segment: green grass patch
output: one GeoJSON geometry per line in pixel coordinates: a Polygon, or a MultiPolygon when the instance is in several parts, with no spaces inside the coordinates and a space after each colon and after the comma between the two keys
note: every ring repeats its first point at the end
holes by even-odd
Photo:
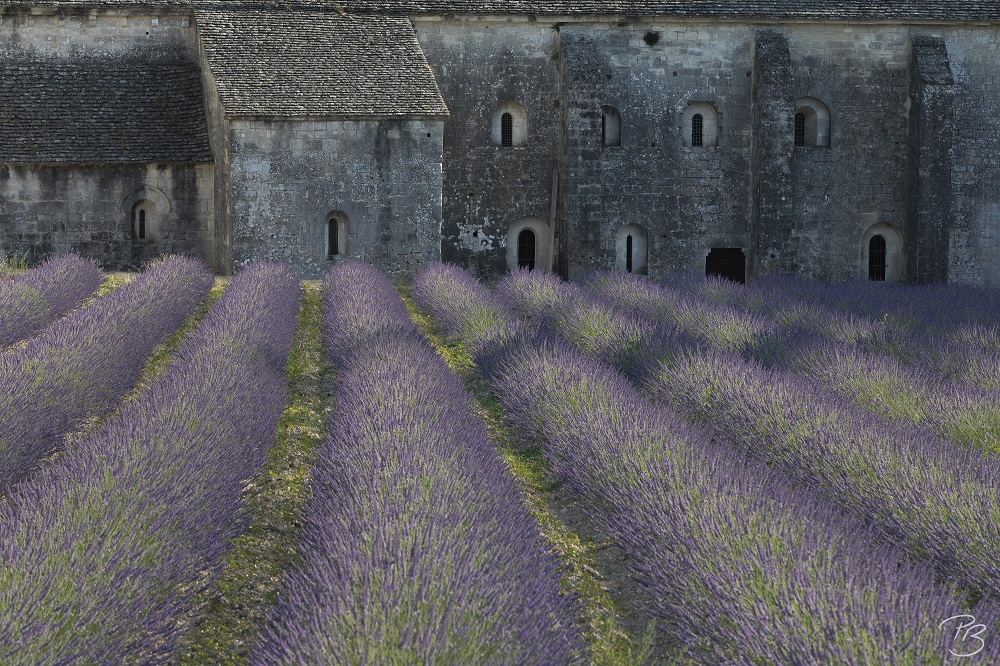
{"type": "Polygon", "coordinates": [[[248,488],[250,528],[233,543],[222,572],[202,601],[202,614],[193,621],[189,646],[178,662],[185,665],[245,664],[250,649],[274,606],[283,576],[296,561],[303,508],[310,492],[311,473],[324,437],[331,400],[328,388],[333,369],[327,362],[322,342],[321,321],[323,298],[320,282],[306,282],[304,302],[298,318],[299,327],[292,344],[287,371],[289,383],[286,408],[279,422],[276,444],[270,451],[264,471],[248,488]]]}
{"type": "Polygon", "coordinates": [[[476,372],[473,360],[463,345],[446,341],[429,316],[419,310],[412,300],[408,286],[397,285],[415,322],[450,367],[461,376],[468,391],[472,394],[476,410],[486,423],[490,435],[517,481],[529,508],[539,526],[542,535],[560,559],[564,588],[580,597],[586,622],[584,637],[589,647],[591,664],[615,666],[646,663],[651,657],[654,625],[650,624],[641,637],[635,637],[624,628],[621,609],[616,605],[603,585],[597,568],[595,552],[601,545],[583,539],[562,522],[552,507],[551,496],[560,485],[552,480],[547,461],[537,447],[524,447],[506,424],[502,407],[488,389],[486,381],[476,372]]]}

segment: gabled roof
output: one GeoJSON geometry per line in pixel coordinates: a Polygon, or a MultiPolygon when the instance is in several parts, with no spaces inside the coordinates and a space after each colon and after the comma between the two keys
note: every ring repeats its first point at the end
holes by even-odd
{"type": "Polygon", "coordinates": [[[366,117],[445,116],[449,114],[432,72],[406,17],[344,15],[336,11],[234,10],[197,9],[196,18],[207,59],[228,116],[303,116],[366,117]]]}
{"type": "Polygon", "coordinates": [[[133,58],[41,59],[9,55],[0,60],[0,163],[121,163],[206,162],[211,160],[199,69],[194,62],[141,62],[133,58]]]}

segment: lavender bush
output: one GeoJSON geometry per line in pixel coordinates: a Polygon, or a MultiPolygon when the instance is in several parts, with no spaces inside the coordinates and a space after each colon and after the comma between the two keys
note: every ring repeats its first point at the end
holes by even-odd
{"type": "MultiPolygon", "coordinates": [[[[898,552],[870,545],[873,535],[812,495],[789,487],[764,465],[733,456],[732,449],[709,443],[710,433],[693,429],[643,398],[620,374],[559,345],[530,346],[496,364],[491,384],[524,437],[541,438],[556,471],[586,503],[590,512],[627,552],[634,571],[660,605],[655,610],[663,625],[683,637],[701,663],[947,663],[950,640],[937,624],[961,607],[961,599],[934,585],[931,570],[905,563],[898,552]]],[[[563,286],[548,275],[512,274],[497,287],[500,301],[512,303],[520,293],[519,313],[533,312],[556,329],[571,326],[575,316],[591,323],[592,331],[576,337],[577,344],[601,346],[600,321],[618,331],[612,316],[582,302],[560,303],[563,286]]],[[[419,298],[440,313],[451,335],[460,334],[463,313],[488,308],[503,327],[504,313],[491,298],[472,306],[473,298],[419,298]]],[[[990,624],[997,618],[994,606],[985,604],[975,610],[990,624]]],[[[422,290],[444,279],[420,281],[422,290]]],[[[465,280],[459,277],[448,286],[457,289],[465,280]]]]}
{"type": "Polygon", "coordinates": [[[750,287],[740,296],[736,285],[716,283],[726,281],[708,280],[709,286],[700,288],[694,280],[683,282],[687,291],[705,294],[700,300],[630,275],[598,272],[587,281],[591,291],[635,317],[628,319],[682,327],[708,346],[738,353],[793,374],[806,376],[863,407],[903,426],[919,426],[931,433],[963,445],[971,445],[996,453],[1000,448],[1000,355],[952,340],[947,342],[920,334],[901,334],[884,327],[866,327],[863,319],[848,317],[810,305],[796,305],[792,295],[769,297],[763,289],[750,287]],[[767,307],[767,316],[758,311],[749,318],[729,301],[760,309],[767,307]],[[742,337],[723,333],[742,330],[742,337]]]}
{"type": "MultiPolygon", "coordinates": [[[[198,327],[182,344],[169,371],[107,422],[105,428],[72,448],[55,465],[15,488],[0,509],[0,663],[11,666],[98,663],[167,663],[182,637],[197,594],[212,580],[230,540],[245,528],[243,485],[260,471],[284,404],[284,368],[294,329],[301,286],[285,267],[259,262],[241,272],[198,327]]],[[[152,273],[163,278],[189,273],[196,267],[185,261],[152,273]]]]}
{"type": "MultiPolygon", "coordinates": [[[[729,440],[778,468],[801,485],[818,489],[918,557],[927,558],[942,573],[970,587],[1000,598],[1000,522],[993,520],[1000,471],[994,458],[863,412],[811,380],[772,369],[723,350],[688,344],[689,339],[663,326],[661,339],[647,338],[645,360],[638,372],[630,368],[650,394],[691,421],[709,424],[729,440]]],[[[506,277],[498,286],[498,296],[512,311],[546,324],[576,344],[616,363],[619,348],[629,342],[618,333],[628,326],[620,320],[637,317],[628,313],[628,302],[622,303],[618,314],[578,288],[551,276],[520,273],[506,277]],[[589,318],[589,328],[577,325],[580,317],[589,318]],[[543,301],[537,294],[557,294],[543,301]]]]}
{"type": "Polygon", "coordinates": [[[335,267],[328,276],[324,327],[325,341],[339,377],[329,434],[315,471],[313,493],[305,513],[301,565],[290,575],[271,630],[252,658],[252,663],[491,664],[553,664],[577,662],[581,647],[574,601],[560,594],[556,560],[539,538],[534,524],[459,380],[419,335],[394,287],[376,269],[356,263],[335,267]]]}
{"type": "Polygon", "coordinates": [[[31,473],[39,461],[60,447],[65,435],[85,419],[105,413],[113,407],[139,379],[145,360],[162,340],[181,325],[213,285],[213,276],[199,260],[172,258],[153,265],[129,284],[117,289],[107,296],[51,325],[24,347],[0,356],[0,493],[31,473]]]}
{"type": "Polygon", "coordinates": [[[46,260],[42,265],[12,279],[0,281],[0,349],[32,335],[79,305],[99,287],[103,278],[99,268],[93,262],[74,255],[66,255],[46,260]]]}
{"type": "MultiPolygon", "coordinates": [[[[625,379],[594,361],[557,346],[516,355],[493,382],[495,392],[524,436],[540,437],[555,472],[583,499],[589,512],[628,555],[631,568],[656,601],[655,615],[690,647],[691,654],[701,663],[948,664],[954,637],[938,628],[943,619],[963,612],[963,598],[951,588],[936,586],[931,568],[907,563],[905,554],[876,545],[878,537],[814,493],[793,489],[765,465],[734,454],[731,447],[709,443],[713,435],[694,429],[643,399],[625,379]]],[[[1000,616],[993,603],[982,603],[971,612],[992,627],[1000,616]]],[[[1000,644],[994,640],[988,645],[990,654],[1000,656],[1000,644]]]]}

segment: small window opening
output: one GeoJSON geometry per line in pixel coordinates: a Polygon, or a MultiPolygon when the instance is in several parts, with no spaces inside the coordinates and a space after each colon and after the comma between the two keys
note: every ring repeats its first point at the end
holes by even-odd
{"type": "Polygon", "coordinates": [[[340,254],[338,232],[338,222],[335,218],[331,218],[328,222],[328,256],[332,257],[340,254]]]}
{"type": "Polygon", "coordinates": [[[327,258],[332,259],[339,256],[345,256],[347,253],[347,222],[346,215],[338,212],[330,215],[327,221],[326,230],[326,236],[327,258]]]}
{"type": "Polygon", "coordinates": [[[532,270],[535,266],[535,249],[536,241],[534,232],[530,229],[523,229],[518,236],[518,259],[517,264],[519,268],[523,267],[532,270]]]}
{"type": "Polygon", "coordinates": [[[628,273],[632,273],[633,261],[633,238],[631,234],[629,234],[626,239],[626,270],[628,273]]]}
{"type": "Polygon", "coordinates": [[[146,211],[141,208],[138,212],[138,222],[137,235],[139,239],[146,239],[146,211]]]}
{"type": "Polygon", "coordinates": [[[805,147],[806,123],[806,119],[804,113],[796,113],[794,117],[794,146],[799,147],[805,147]]]}
{"type": "Polygon", "coordinates": [[[691,134],[691,145],[694,147],[699,147],[703,146],[703,136],[704,122],[702,114],[696,114],[692,117],[691,134]]]}
{"type": "Polygon", "coordinates": [[[501,118],[501,145],[505,147],[509,147],[513,146],[513,116],[509,113],[504,113],[501,118]]]}
{"type": "Polygon", "coordinates": [[[602,128],[601,132],[602,146],[609,147],[621,147],[621,116],[617,109],[611,106],[602,106],[602,128]]]}
{"type": "Polygon", "coordinates": [[[886,261],[887,255],[885,238],[881,235],[876,234],[869,240],[869,281],[885,281],[887,264],[886,261]]]}

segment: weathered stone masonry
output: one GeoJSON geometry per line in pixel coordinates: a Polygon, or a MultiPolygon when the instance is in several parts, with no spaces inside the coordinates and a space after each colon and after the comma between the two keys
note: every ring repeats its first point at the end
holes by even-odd
{"type": "Polygon", "coordinates": [[[1000,101],[1000,2],[914,1],[875,6],[865,2],[747,3],[521,1],[501,7],[469,0],[300,0],[289,4],[114,0],[6,1],[0,19],[0,252],[29,252],[35,258],[74,248],[111,266],[134,266],[168,251],[200,254],[225,273],[259,257],[285,259],[305,277],[317,277],[335,262],[358,258],[403,276],[442,258],[491,278],[520,263],[576,277],[596,268],[614,267],[660,276],[675,270],[719,270],[737,275],[788,272],[835,280],[880,275],[900,281],[958,281],[1000,286],[1000,117],[994,111],[1000,101]]]}

